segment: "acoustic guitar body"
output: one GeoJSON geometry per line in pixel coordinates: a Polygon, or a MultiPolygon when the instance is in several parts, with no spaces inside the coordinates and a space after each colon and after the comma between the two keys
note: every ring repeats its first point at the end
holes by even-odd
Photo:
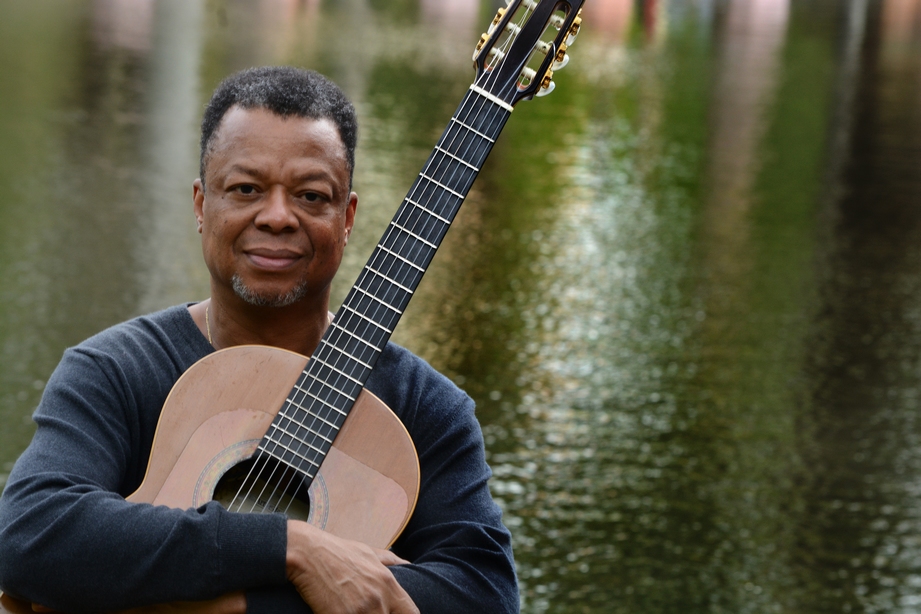
{"type": "Polygon", "coordinates": [[[127,500],[184,509],[199,506],[215,498],[230,509],[247,512],[282,511],[340,537],[356,540],[380,548],[388,548],[406,525],[415,506],[419,488],[420,472],[416,452],[408,432],[394,413],[378,397],[363,389],[311,484],[292,500],[273,497],[276,484],[299,478],[292,470],[280,464],[263,467],[259,462],[251,472],[256,449],[308,361],[303,355],[265,346],[236,346],[210,354],[191,367],[175,384],[162,409],[145,478],[136,492],[127,500]],[[254,488],[244,488],[245,500],[241,502],[237,492],[244,477],[264,473],[254,488]]]}

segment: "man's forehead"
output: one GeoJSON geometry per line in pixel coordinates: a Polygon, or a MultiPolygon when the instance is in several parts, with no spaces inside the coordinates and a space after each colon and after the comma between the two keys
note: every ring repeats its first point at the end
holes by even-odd
{"type": "Polygon", "coordinates": [[[246,108],[236,105],[226,111],[214,133],[207,158],[229,156],[235,153],[263,151],[269,153],[277,148],[287,146],[296,146],[306,151],[312,150],[341,159],[343,165],[348,166],[347,154],[337,126],[331,119],[281,115],[262,107],[246,108]]]}
{"type": "Polygon", "coordinates": [[[230,134],[246,133],[251,131],[264,134],[269,131],[276,130],[286,133],[300,131],[305,137],[309,134],[310,138],[333,138],[344,149],[345,145],[342,141],[336,124],[329,118],[316,118],[293,115],[281,115],[267,108],[261,107],[246,108],[235,104],[227,110],[213,134],[215,144],[230,134]]]}

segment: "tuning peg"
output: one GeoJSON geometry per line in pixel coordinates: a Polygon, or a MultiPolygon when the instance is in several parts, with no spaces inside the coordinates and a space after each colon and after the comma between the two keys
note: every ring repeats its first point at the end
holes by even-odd
{"type": "MultiPolygon", "coordinates": [[[[549,94],[555,88],[555,84],[552,80],[553,70],[548,70],[543,78],[539,89],[536,94],[538,96],[543,96],[549,94]]],[[[526,67],[521,70],[520,75],[521,82],[525,82],[527,88],[537,77],[536,71],[528,67],[526,67]]]]}
{"type": "Polygon", "coordinates": [[[541,88],[537,91],[536,96],[539,97],[545,96],[549,94],[554,90],[556,85],[549,74],[547,75],[542,83],[541,88]]]}
{"type": "Polygon", "coordinates": [[[481,36],[475,48],[472,58],[475,62],[477,57],[485,44],[489,38],[489,34],[485,33],[481,35],[481,36]]]}
{"type": "Polygon", "coordinates": [[[566,52],[568,48],[568,44],[562,43],[557,51],[555,56],[554,61],[551,67],[553,71],[560,70],[568,64],[570,57],[566,52]]]}
{"type": "Polygon", "coordinates": [[[492,34],[504,15],[507,9],[504,8],[499,8],[496,15],[490,25],[488,29],[488,34],[492,34]]]}
{"type": "Polygon", "coordinates": [[[558,71],[565,67],[569,62],[570,56],[564,52],[557,53],[556,59],[551,66],[552,71],[558,71]]]}
{"type": "MultiPolygon", "coordinates": [[[[556,50],[553,63],[551,67],[554,70],[558,70],[566,66],[569,61],[569,57],[566,53],[567,45],[562,44],[558,50],[556,50]]],[[[555,52],[552,44],[544,41],[538,41],[535,45],[535,51],[539,52],[545,55],[555,52]]]]}
{"type": "Polygon", "coordinates": [[[473,59],[475,62],[477,56],[493,34],[496,28],[502,19],[506,11],[506,8],[499,8],[496,15],[488,28],[487,32],[482,34],[475,48],[473,59]]]}
{"type": "Polygon", "coordinates": [[[567,47],[572,45],[580,31],[581,27],[582,19],[581,15],[583,10],[580,8],[573,22],[568,31],[568,35],[565,43],[567,47]]]}

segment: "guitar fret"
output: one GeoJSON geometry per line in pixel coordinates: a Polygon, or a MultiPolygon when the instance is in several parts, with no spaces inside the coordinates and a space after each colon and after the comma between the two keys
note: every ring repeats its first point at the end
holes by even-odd
{"type": "MultiPolygon", "coordinates": [[[[300,459],[305,461],[309,463],[315,467],[319,468],[319,464],[301,455],[300,453],[296,452],[284,444],[278,442],[273,440],[269,439],[275,446],[280,447],[286,450],[300,459]]],[[[270,451],[266,450],[271,454],[275,455],[274,450],[270,451]]],[[[268,436],[265,437],[268,438],[268,436]]]]}
{"type": "MultiPolygon", "coordinates": [[[[312,449],[316,452],[323,454],[324,450],[318,448],[296,436],[282,429],[276,429],[281,431],[292,439],[300,444],[312,449]]],[[[268,434],[264,437],[273,443],[282,447],[303,458],[303,452],[299,451],[295,451],[287,445],[273,438],[274,431],[272,434],[268,434]]]]}
{"type": "Polygon", "coordinates": [[[347,310],[353,313],[363,319],[367,321],[389,334],[393,332],[388,329],[381,324],[375,321],[361,313],[352,308],[347,305],[343,305],[342,308],[347,310]]]}
{"type": "MultiPolygon", "coordinates": [[[[331,427],[337,430],[339,426],[327,420],[318,414],[310,411],[298,404],[289,401],[289,404],[306,413],[313,419],[318,420],[331,427]]],[[[279,414],[288,421],[312,432],[319,437],[323,438],[327,442],[331,443],[332,441],[324,436],[320,433],[313,430],[302,422],[293,418],[293,417],[283,412],[279,414]]],[[[276,426],[277,429],[282,427],[276,426]]]]}
{"type": "MultiPolygon", "coordinates": [[[[354,289],[362,293],[386,307],[392,310],[398,314],[402,315],[403,312],[399,309],[393,306],[371,293],[356,285],[354,289]]],[[[352,357],[353,359],[369,368],[371,367],[367,365],[361,361],[356,358],[352,357]]]]}
{"type": "MultiPolygon", "coordinates": [[[[368,369],[372,369],[371,365],[367,364],[362,360],[354,356],[350,353],[342,349],[337,347],[336,350],[341,354],[358,364],[368,369]]],[[[329,364],[324,361],[320,361],[324,364],[329,364]]],[[[362,385],[359,381],[358,384],[362,385]]]]}
{"type": "Polygon", "coordinates": [[[405,201],[411,204],[424,211],[437,219],[450,226],[451,221],[435,213],[423,205],[408,198],[405,201]]]}
{"type": "Polygon", "coordinates": [[[399,260],[404,262],[414,268],[422,272],[425,272],[425,268],[419,266],[402,256],[396,252],[384,246],[379,243],[377,247],[381,250],[386,252],[392,255],[399,260]]]}
{"type": "MultiPolygon", "coordinates": [[[[358,335],[341,326],[334,321],[331,326],[347,334],[351,337],[357,340],[369,348],[375,351],[379,351],[379,348],[373,344],[367,341],[358,335]]],[[[357,284],[355,289],[358,289],[357,284]]]]}
{"type": "Polygon", "coordinates": [[[314,357],[310,360],[314,360],[326,366],[334,372],[356,383],[360,386],[363,385],[361,381],[347,374],[339,368],[320,358],[315,354],[314,357]]]}
{"type": "Polygon", "coordinates": [[[463,200],[464,196],[434,179],[428,176],[423,172],[419,175],[424,178],[448,192],[462,200],[463,200]]]}
{"type": "Polygon", "coordinates": [[[410,235],[433,249],[437,249],[438,246],[415,233],[405,228],[401,225],[391,220],[391,225],[404,232],[410,235]]]}
{"type": "MultiPolygon", "coordinates": [[[[326,401],[320,398],[299,384],[295,384],[294,389],[298,390],[325,406],[335,411],[344,416],[346,415],[346,413],[330,404],[326,401]]],[[[322,383],[350,401],[354,402],[355,398],[336,388],[328,383],[318,379],[313,380],[322,383]]]]}
{"type": "MultiPolygon", "coordinates": [[[[388,281],[406,292],[412,295],[413,291],[392,279],[387,275],[375,269],[371,265],[366,264],[364,268],[387,280],[388,281]]],[[[384,328],[385,331],[389,333],[392,332],[384,328]]]]}
{"type": "Polygon", "coordinates": [[[459,162],[474,170],[475,172],[479,172],[480,169],[457,156],[444,149],[439,146],[436,146],[435,149],[441,152],[459,162]]]}
{"type": "Polygon", "coordinates": [[[341,348],[334,346],[330,344],[330,348],[331,347],[338,351],[342,355],[358,364],[372,370],[372,366],[348,352],[341,348]]]}
{"type": "Polygon", "coordinates": [[[483,133],[475,129],[454,117],[450,120],[462,126],[471,132],[476,134],[491,143],[495,143],[495,140],[489,137],[483,133]]]}

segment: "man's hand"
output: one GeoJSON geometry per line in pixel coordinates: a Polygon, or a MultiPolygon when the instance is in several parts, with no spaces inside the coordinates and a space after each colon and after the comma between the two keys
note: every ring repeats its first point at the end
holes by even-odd
{"type": "Polygon", "coordinates": [[[405,591],[397,582],[386,566],[410,563],[389,551],[376,549],[361,543],[336,537],[301,521],[288,520],[287,576],[316,614],[376,613],[389,614],[419,614],[419,610],[405,591]]]}

